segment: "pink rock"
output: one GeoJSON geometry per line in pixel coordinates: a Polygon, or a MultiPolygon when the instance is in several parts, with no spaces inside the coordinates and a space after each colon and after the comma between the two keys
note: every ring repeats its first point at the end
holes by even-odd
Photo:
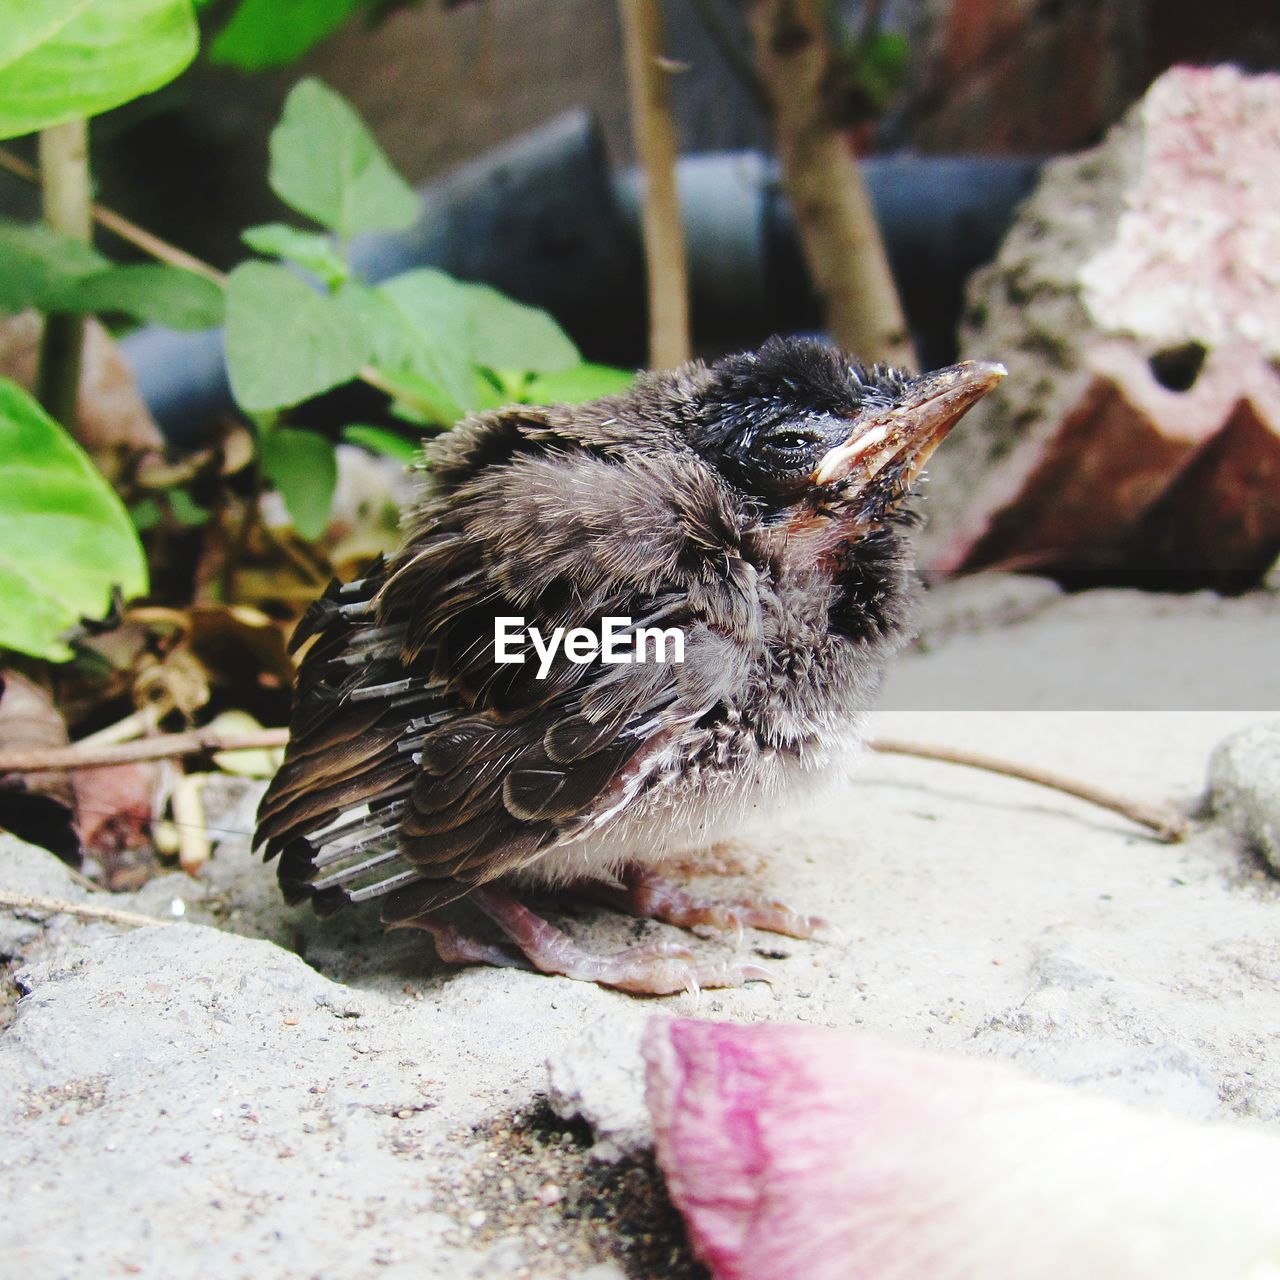
{"type": "Polygon", "coordinates": [[[935,458],[922,563],[945,573],[999,565],[1146,585],[1245,587],[1258,580],[1280,551],[1280,77],[1216,68],[1169,71],[1099,149],[1052,163],[991,267],[974,284],[964,353],[1004,359],[1011,375],[935,458]]]}
{"type": "Polygon", "coordinates": [[[1158,1280],[1262,1280],[1280,1275],[1280,1140],[1254,1131],[1169,1120],[1025,1078],[1002,1066],[904,1049],[870,1036],[804,1026],[652,1020],[646,1033],[647,1099],[654,1118],[658,1159],[697,1252],[720,1280],[1158,1280]]]}

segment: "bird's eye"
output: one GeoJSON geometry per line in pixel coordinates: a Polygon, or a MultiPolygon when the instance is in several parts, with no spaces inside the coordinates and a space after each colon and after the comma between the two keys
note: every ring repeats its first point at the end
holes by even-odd
{"type": "Polygon", "coordinates": [[[780,426],[759,436],[749,456],[743,459],[744,464],[768,489],[789,488],[797,484],[813,469],[823,449],[823,438],[820,433],[810,429],[780,426]]]}
{"type": "Polygon", "coordinates": [[[796,452],[809,447],[814,443],[812,437],[793,431],[783,431],[770,436],[768,440],[769,446],[782,452],[796,452]]]}

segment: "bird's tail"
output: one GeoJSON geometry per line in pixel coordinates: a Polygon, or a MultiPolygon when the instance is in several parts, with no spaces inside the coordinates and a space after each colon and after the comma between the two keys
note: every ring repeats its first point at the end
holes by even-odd
{"type": "Polygon", "coordinates": [[[264,848],[266,861],[281,855],[277,873],[285,898],[293,903],[310,899],[317,913],[328,914],[349,902],[374,897],[411,883],[417,876],[398,855],[396,834],[405,798],[413,782],[412,721],[427,695],[426,681],[407,672],[401,660],[401,628],[380,617],[376,599],[387,574],[381,558],[362,579],[342,585],[335,580],[301,620],[291,641],[291,652],[310,642],[300,667],[285,760],[258,808],[256,843],[264,848]]]}

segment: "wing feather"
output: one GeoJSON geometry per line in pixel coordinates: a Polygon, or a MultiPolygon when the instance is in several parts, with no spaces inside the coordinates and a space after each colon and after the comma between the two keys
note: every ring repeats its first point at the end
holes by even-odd
{"type": "Polygon", "coordinates": [[[396,919],[438,906],[537,857],[552,844],[615,811],[623,773],[691,710],[681,706],[678,677],[671,666],[578,664],[559,653],[543,680],[535,663],[497,665],[493,655],[494,618],[518,614],[547,633],[557,626],[594,625],[606,614],[676,624],[688,620],[689,574],[713,584],[706,528],[684,529],[672,503],[653,505],[666,491],[648,462],[566,452],[561,437],[546,445],[543,420],[498,413],[451,434],[495,432],[493,443],[461,438],[441,447],[447,464],[418,512],[404,550],[356,584],[330,587],[298,628],[310,647],[303,659],[287,757],[260,808],[258,835],[270,854],[285,850],[278,870],[287,895],[328,911],[350,899],[384,896],[384,917],[396,919]],[[652,507],[640,513],[643,536],[636,535],[636,502],[652,507]]]}

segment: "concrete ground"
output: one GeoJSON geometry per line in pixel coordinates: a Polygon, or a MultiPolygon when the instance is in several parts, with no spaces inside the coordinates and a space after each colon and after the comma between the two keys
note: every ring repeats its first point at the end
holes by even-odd
{"type": "MultiPolygon", "coordinates": [[[[636,1042],[645,1019],[694,1012],[691,996],[646,1000],[512,970],[444,970],[421,935],[382,935],[373,912],[321,922],[284,905],[245,841],[255,796],[228,779],[214,824],[228,832],[201,881],[170,874],[110,903],[174,923],[131,930],[36,912],[0,913],[0,949],[14,974],[0,1047],[0,1272],[31,1277],[560,1277],[697,1276],[648,1151],[636,1042]]],[[[1198,819],[1185,843],[1161,845],[1123,818],[1012,779],[899,756],[869,755],[857,783],[797,821],[771,819],[703,865],[695,884],[726,894],[755,887],[827,916],[844,936],[833,942],[800,942],[748,932],[741,945],[774,968],[776,983],[702,994],[699,1017],[803,1021],[873,1030],[917,1046],[1012,1060],[1032,1073],[1182,1114],[1280,1128],[1280,882],[1222,825],[1198,819]]],[[[922,645],[894,669],[874,731],[961,746],[1055,768],[1149,800],[1197,809],[1214,745],[1247,725],[1280,721],[1280,594],[1261,593],[1235,601],[1110,593],[1064,598],[1043,584],[994,577],[931,596],[922,645]]],[[[80,900],[88,896],[50,855],[0,836],[0,888],[80,900]]],[[[559,916],[568,929],[605,947],[664,931],[584,907],[559,916]]],[[[718,953],[733,942],[711,938],[694,945],[718,953]]]]}

